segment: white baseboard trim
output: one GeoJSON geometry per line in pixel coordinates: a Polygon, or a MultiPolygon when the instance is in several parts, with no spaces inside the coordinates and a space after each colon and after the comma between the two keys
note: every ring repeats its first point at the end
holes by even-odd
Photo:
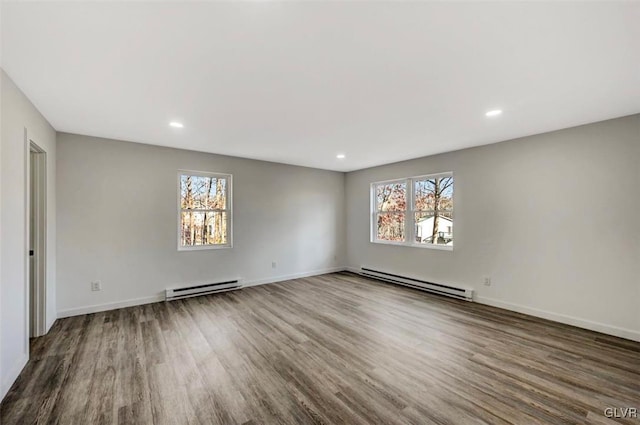
{"type": "MultiPolygon", "coordinates": [[[[640,332],[566,315],[481,296],[477,296],[474,301],[480,303],[545,319],[615,336],[640,342],[640,332]]],[[[163,301],[165,296],[159,295],[77,308],[62,310],[58,312],[58,318],[62,318],[111,310],[163,301]]],[[[325,269],[253,280],[243,281],[243,287],[249,287],[295,279],[343,271],[348,271],[359,274],[359,269],[354,267],[334,267],[325,269]]]]}
{"type": "Polygon", "coordinates": [[[256,286],[266,284],[307,277],[315,276],[332,273],[343,271],[347,269],[344,267],[334,267],[330,268],[324,269],[307,272],[285,275],[278,276],[261,279],[242,281],[242,286],[247,287],[256,286]]]}
{"type": "Polygon", "coordinates": [[[0,389],[0,401],[2,401],[26,365],[29,359],[28,352],[18,360],[13,367],[9,370],[7,375],[2,377],[2,383],[0,389]]]}
{"type": "Polygon", "coordinates": [[[57,319],[57,315],[56,317],[54,317],[47,323],[45,333],[46,334],[48,333],[53,325],[57,319]]]}
{"type": "Polygon", "coordinates": [[[132,299],[115,302],[87,306],[62,310],[58,311],[57,318],[62,318],[86,314],[101,312],[122,308],[159,302],[164,300],[164,295],[158,294],[159,295],[132,299]]]}
{"type": "Polygon", "coordinates": [[[500,308],[545,319],[586,329],[618,337],[640,342],[640,332],[629,329],[614,326],[562,314],[539,309],[486,297],[481,296],[477,296],[475,300],[476,302],[500,308]]]}
{"type": "MultiPolygon", "coordinates": [[[[62,318],[94,313],[129,307],[134,306],[147,304],[164,301],[164,294],[157,295],[114,302],[87,306],[62,310],[58,311],[57,317],[62,318]]],[[[242,280],[242,287],[248,287],[300,278],[313,276],[342,271],[346,269],[343,267],[330,268],[307,272],[293,274],[246,281],[242,280]]]]}
{"type": "MultiPolygon", "coordinates": [[[[481,296],[474,297],[475,302],[516,312],[553,321],[618,337],[640,342],[640,332],[633,330],[614,326],[566,315],[508,302],[481,296]]],[[[361,274],[361,269],[354,267],[346,267],[345,270],[357,274],[361,274]]]]}

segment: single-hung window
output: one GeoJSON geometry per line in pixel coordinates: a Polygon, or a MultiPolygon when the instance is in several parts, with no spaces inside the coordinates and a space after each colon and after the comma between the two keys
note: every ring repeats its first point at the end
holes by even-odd
{"type": "Polygon", "coordinates": [[[407,183],[404,179],[403,181],[385,182],[374,184],[374,208],[372,220],[375,224],[373,228],[373,240],[378,241],[393,242],[400,243],[405,241],[405,217],[407,206],[407,183]]]}
{"type": "Polygon", "coordinates": [[[179,210],[178,225],[178,249],[183,250],[232,247],[231,175],[225,174],[185,171],[180,171],[178,175],[179,181],[179,193],[178,206],[179,210]]]}

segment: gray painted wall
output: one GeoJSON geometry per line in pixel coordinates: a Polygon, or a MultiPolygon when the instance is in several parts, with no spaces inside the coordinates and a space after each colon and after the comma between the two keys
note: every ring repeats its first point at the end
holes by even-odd
{"type": "Polygon", "coordinates": [[[346,177],[348,264],[353,269],[365,265],[434,281],[466,285],[477,289],[478,301],[622,336],[640,340],[640,215],[640,115],[626,117],[476,148],[469,149],[348,173],[346,177]],[[455,246],[453,252],[376,244],[369,242],[370,182],[453,170],[455,178],[455,246]],[[481,284],[484,275],[492,277],[492,285],[488,287],[481,284]]]}
{"type": "Polygon", "coordinates": [[[166,288],[239,277],[252,284],[343,268],[345,255],[344,174],[308,168],[68,134],[58,134],[58,281],[58,311],[62,316],[158,299],[166,288]],[[181,169],[233,174],[233,249],[226,249],[178,252],[177,247],[177,172],[181,169]],[[89,283],[94,280],[102,280],[103,292],[91,292],[89,283]],[[274,260],[278,268],[271,268],[274,260]]]}
{"type": "Polygon", "coordinates": [[[1,178],[0,196],[2,208],[1,225],[0,260],[2,264],[0,279],[1,304],[0,313],[0,399],[4,396],[28,359],[28,289],[26,269],[27,260],[26,227],[26,174],[27,146],[25,142],[25,128],[29,138],[47,152],[47,289],[46,298],[47,306],[46,319],[48,328],[52,325],[56,317],[56,255],[56,206],[55,202],[56,184],[55,176],[56,158],[56,132],[13,82],[4,71],[0,71],[1,85],[1,116],[2,124],[0,150],[1,165],[0,170],[1,178]]]}

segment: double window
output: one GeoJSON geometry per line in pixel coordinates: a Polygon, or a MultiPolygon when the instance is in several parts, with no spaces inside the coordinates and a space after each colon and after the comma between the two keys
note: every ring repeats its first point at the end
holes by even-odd
{"type": "Polygon", "coordinates": [[[188,171],[180,171],[178,175],[178,187],[179,191],[178,202],[179,215],[178,220],[178,249],[183,250],[232,247],[231,218],[231,175],[188,171]]]}
{"type": "Polygon", "coordinates": [[[415,246],[436,247],[446,249],[453,249],[453,197],[454,181],[452,173],[437,174],[375,183],[371,184],[371,241],[376,242],[415,246]]]}

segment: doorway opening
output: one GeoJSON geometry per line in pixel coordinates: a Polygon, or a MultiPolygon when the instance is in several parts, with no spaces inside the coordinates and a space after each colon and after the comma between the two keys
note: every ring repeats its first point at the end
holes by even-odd
{"type": "Polygon", "coordinates": [[[28,220],[27,224],[28,262],[27,273],[28,277],[29,323],[29,338],[41,336],[46,333],[46,245],[46,214],[47,160],[45,151],[32,141],[28,139],[27,182],[27,204],[28,220]]]}

